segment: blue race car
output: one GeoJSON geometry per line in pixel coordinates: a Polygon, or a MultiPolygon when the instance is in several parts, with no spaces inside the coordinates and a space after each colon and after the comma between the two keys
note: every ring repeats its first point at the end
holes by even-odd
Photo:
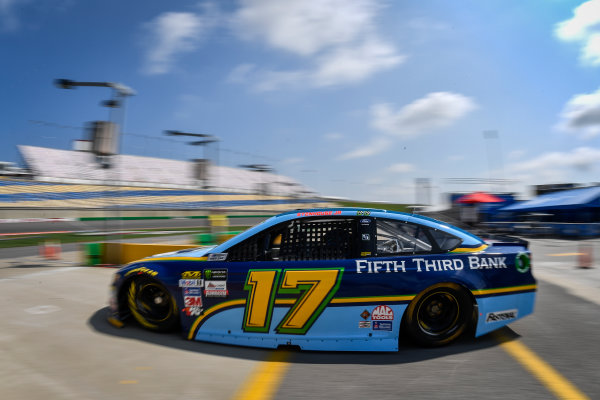
{"type": "Polygon", "coordinates": [[[291,211],[271,218],[220,245],[157,255],[134,262],[117,271],[112,288],[109,321],[118,327],[131,317],[144,327],[156,331],[181,330],[187,339],[257,347],[295,346],[310,350],[397,351],[401,330],[423,346],[436,346],[448,344],[473,328],[477,337],[534,312],[536,283],[531,271],[531,258],[526,242],[487,242],[463,230],[426,217],[382,210],[341,208],[291,211]]]}

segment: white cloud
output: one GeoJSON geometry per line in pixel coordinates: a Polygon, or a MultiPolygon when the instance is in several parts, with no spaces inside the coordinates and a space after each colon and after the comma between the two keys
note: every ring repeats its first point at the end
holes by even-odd
{"type": "Polygon", "coordinates": [[[341,47],[319,57],[315,71],[312,74],[312,80],[316,86],[326,86],[356,82],[359,82],[378,72],[395,67],[404,61],[405,57],[397,54],[394,47],[380,40],[374,39],[370,39],[354,47],[341,47]]]}
{"type": "Polygon", "coordinates": [[[245,77],[255,80],[254,88],[260,91],[276,90],[282,87],[322,87],[360,82],[377,73],[394,67],[402,63],[405,57],[397,52],[394,46],[378,37],[375,30],[374,18],[381,7],[376,0],[243,0],[241,8],[231,17],[232,25],[241,38],[265,42],[269,47],[293,54],[306,60],[307,66],[299,69],[291,70],[276,69],[272,70],[258,69],[246,72],[245,77]],[[251,78],[248,72],[253,72],[251,78]]]}
{"type": "Polygon", "coordinates": [[[243,38],[262,40],[272,47],[305,56],[314,54],[328,47],[349,43],[366,32],[372,30],[372,20],[378,8],[377,2],[373,0],[285,0],[243,0],[241,7],[234,15],[232,20],[235,27],[243,38]]]}
{"type": "Polygon", "coordinates": [[[207,27],[208,24],[203,17],[193,13],[185,12],[167,12],[160,15],[147,25],[151,35],[150,43],[151,47],[146,55],[146,61],[145,72],[149,74],[164,74],[171,71],[174,63],[174,59],[179,53],[188,52],[194,50],[203,32],[207,27]]]}
{"type": "Polygon", "coordinates": [[[580,133],[586,138],[591,138],[600,134],[600,88],[597,91],[590,94],[580,94],[576,95],[569,100],[561,113],[561,120],[558,125],[559,129],[567,131],[580,133]]]}
{"type": "Polygon", "coordinates": [[[527,152],[524,150],[520,149],[517,149],[510,151],[507,156],[508,160],[517,160],[523,158],[526,154],[527,152]]]}
{"type": "Polygon", "coordinates": [[[476,108],[475,102],[471,99],[460,94],[445,92],[435,92],[413,102],[396,111],[388,104],[377,104],[371,107],[372,127],[386,134],[401,137],[412,137],[424,134],[436,129],[448,126],[464,116],[476,108]]]}
{"type": "Polygon", "coordinates": [[[600,0],[590,0],[580,5],[574,9],[572,18],[558,23],[555,28],[555,34],[560,40],[568,41],[581,42],[583,46],[580,58],[583,63],[595,66],[600,66],[600,0]]]}
{"type": "Polygon", "coordinates": [[[256,66],[253,64],[242,64],[235,67],[230,73],[227,79],[228,82],[235,83],[246,83],[251,75],[256,69],[256,66]]]}
{"type": "Polygon", "coordinates": [[[429,133],[435,129],[448,126],[464,116],[477,107],[472,99],[459,94],[444,92],[435,92],[413,102],[395,112],[389,104],[377,104],[371,107],[371,126],[382,133],[370,142],[362,145],[354,150],[339,156],[337,160],[343,160],[368,157],[381,153],[390,148],[393,143],[393,139],[401,138],[405,139],[429,133]]]}
{"type": "Polygon", "coordinates": [[[411,172],[415,170],[415,166],[411,164],[405,163],[398,163],[390,165],[387,169],[388,171],[396,173],[406,173],[411,172]]]}
{"type": "Polygon", "coordinates": [[[535,158],[526,161],[510,164],[507,169],[511,176],[522,181],[540,183],[555,182],[567,180],[573,180],[572,176],[573,172],[579,174],[583,172],[590,171],[600,163],[600,149],[587,147],[581,147],[568,152],[552,152],[543,154],[535,158]]]}
{"type": "Polygon", "coordinates": [[[378,154],[382,152],[387,149],[391,142],[388,138],[384,137],[375,137],[372,141],[364,143],[359,147],[338,157],[337,160],[345,160],[368,157],[378,154]]]}
{"type": "Polygon", "coordinates": [[[0,0],[0,27],[5,31],[14,31],[18,29],[20,25],[19,19],[17,17],[14,10],[17,6],[27,3],[30,0],[0,0]]]}

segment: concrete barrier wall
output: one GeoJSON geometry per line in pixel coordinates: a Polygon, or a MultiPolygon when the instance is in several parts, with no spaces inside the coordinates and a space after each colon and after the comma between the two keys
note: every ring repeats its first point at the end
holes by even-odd
{"type": "Polygon", "coordinates": [[[151,244],[127,243],[102,243],[102,253],[100,259],[102,264],[122,265],[147,257],[157,254],[198,247],[194,245],[151,244]]]}

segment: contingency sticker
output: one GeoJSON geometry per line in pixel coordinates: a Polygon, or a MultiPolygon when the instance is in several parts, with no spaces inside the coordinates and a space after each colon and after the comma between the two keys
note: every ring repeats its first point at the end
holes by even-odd
{"type": "Polygon", "coordinates": [[[385,305],[380,305],[375,308],[372,312],[371,318],[373,321],[380,320],[391,321],[394,319],[394,315],[393,311],[389,306],[385,305]]]}
{"type": "Polygon", "coordinates": [[[206,281],[205,284],[204,295],[207,297],[226,297],[228,294],[227,285],[227,281],[206,281]]]}
{"type": "Polygon", "coordinates": [[[225,261],[227,257],[228,254],[226,253],[212,253],[214,254],[209,254],[207,257],[207,261],[225,261]]]}
{"type": "Polygon", "coordinates": [[[516,309],[510,309],[512,310],[508,310],[492,312],[486,314],[486,320],[485,318],[486,323],[488,323],[500,321],[505,321],[509,320],[516,319],[518,315],[518,310],[516,309]]]}
{"type": "Polygon", "coordinates": [[[392,321],[373,321],[373,330],[392,331],[392,321]]]}
{"type": "Polygon", "coordinates": [[[183,311],[188,316],[198,316],[202,314],[203,308],[202,296],[184,296],[184,301],[185,307],[183,311]]]}

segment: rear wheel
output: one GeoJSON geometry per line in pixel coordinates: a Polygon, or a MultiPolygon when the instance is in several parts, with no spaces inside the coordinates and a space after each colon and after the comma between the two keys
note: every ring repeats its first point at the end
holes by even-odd
{"type": "Polygon", "coordinates": [[[418,295],[411,303],[407,309],[405,319],[405,327],[413,340],[423,346],[432,347],[444,345],[456,340],[470,326],[473,310],[473,304],[468,294],[460,286],[450,283],[435,285],[418,295]]]}
{"type": "Polygon", "coordinates": [[[170,293],[163,284],[151,278],[143,277],[134,280],[130,282],[128,290],[128,304],[131,313],[138,323],[149,330],[158,331],[168,331],[174,329],[178,320],[177,305],[170,293]]]}

